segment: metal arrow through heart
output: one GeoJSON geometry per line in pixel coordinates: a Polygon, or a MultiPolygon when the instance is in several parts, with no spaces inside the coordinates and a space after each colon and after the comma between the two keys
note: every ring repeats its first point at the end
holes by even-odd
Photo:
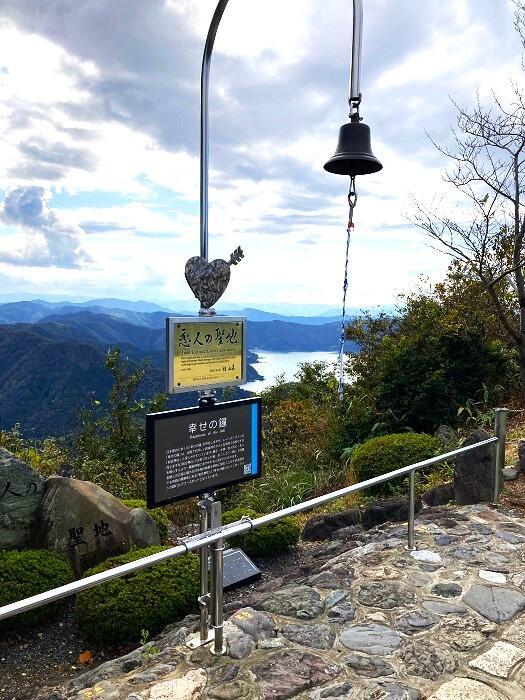
{"type": "Polygon", "coordinates": [[[185,275],[187,282],[196,298],[200,301],[202,309],[209,309],[220,299],[227,287],[230,280],[230,271],[231,265],[236,265],[245,256],[242,250],[239,246],[232,254],[228,262],[219,258],[209,263],[204,257],[198,256],[194,256],[187,261],[185,268],[185,275]]]}

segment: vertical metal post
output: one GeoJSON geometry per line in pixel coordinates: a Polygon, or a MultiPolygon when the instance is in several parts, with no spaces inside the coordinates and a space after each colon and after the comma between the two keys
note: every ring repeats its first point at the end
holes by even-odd
{"type": "MultiPolygon", "coordinates": [[[[200,618],[200,640],[202,645],[208,641],[209,633],[208,621],[209,611],[208,559],[209,557],[209,546],[205,545],[200,550],[200,571],[201,593],[199,598],[200,618]]],[[[208,512],[211,499],[208,494],[204,494],[198,504],[199,508],[199,530],[201,534],[206,533],[208,529],[208,512]]]]}
{"type": "MultiPolygon", "coordinates": [[[[218,0],[209,28],[204,49],[201,72],[201,107],[200,130],[200,256],[208,260],[208,208],[209,150],[209,95],[210,67],[216,34],[229,0],[218,0]]],[[[361,98],[360,80],[361,72],[362,37],[363,15],[363,0],[352,0],[353,4],[352,51],[349,92],[351,115],[357,112],[361,98]]]]}
{"type": "Polygon", "coordinates": [[[200,256],[208,260],[208,184],[209,162],[209,78],[212,53],[218,27],[229,0],[219,0],[210,25],[204,49],[201,73],[201,104],[200,143],[200,256]]]}
{"type": "MultiPolygon", "coordinates": [[[[194,649],[213,641],[213,633],[210,629],[209,620],[210,622],[211,597],[209,591],[209,545],[205,545],[200,548],[199,554],[200,560],[200,594],[198,599],[200,618],[198,638],[192,636],[186,643],[189,648],[194,649]]],[[[214,503],[211,494],[203,494],[198,501],[199,517],[199,534],[206,534],[210,528],[210,517],[214,503]]]]}
{"type": "MultiPolygon", "coordinates": [[[[212,616],[212,626],[214,639],[211,650],[212,654],[217,655],[221,655],[225,653],[223,629],[223,558],[224,546],[222,538],[211,544],[211,594],[212,616]]],[[[220,502],[214,502],[211,510],[212,518],[211,525],[213,529],[220,527],[222,523],[222,519],[221,506],[220,502]]]]}
{"type": "Polygon", "coordinates": [[[494,492],[492,506],[498,507],[501,484],[502,471],[505,465],[506,424],[507,425],[508,408],[494,408],[494,429],[495,435],[498,439],[494,453],[494,492]]]}
{"type": "Polygon", "coordinates": [[[361,76],[361,64],[362,42],[363,20],[363,5],[362,0],[353,0],[353,28],[352,49],[351,70],[349,92],[349,101],[351,109],[351,117],[355,109],[357,112],[361,98],[360,82],[361,76]]]}
{"type": "Polygon", "coordinates": [[[408,539],[407,550],[412,551],[416,549],[415,540],[415,500],[416,496],[415,481],[415,470],[412,470],[409,474],[409,488],[408,511],[408,539]]]}

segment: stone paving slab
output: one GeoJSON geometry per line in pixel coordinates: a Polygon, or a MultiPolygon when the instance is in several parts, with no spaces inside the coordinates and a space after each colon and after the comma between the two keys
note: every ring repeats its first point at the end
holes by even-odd
{"type": "Polygon", "coordinates": [[[224,628],[228,654],[215,658],[206,647],[190,652],[181,642],[195,630],[196,616],[168,629],[154,641],[161,653],[146,659],[139,649],[128,656],[125,668],[117,659],[89,672],[53,694],[44,692],[37,700],[208,700],[331,700],[525,700],[525,523],[509,514],[481,505],[460,507],[449,506],[423,509],[416,518],[417,551],[406,551],[403,525],[384,524],[365,532],[301,549],[300,570],[288,570],[281,581],[265,583],[236,605],[230,601],[230,616],[224,628]]]}
{"type": "Polygon", "coordinates": [[[456,678],[451,681],[446,683],[435,693],[428,700],[508,700],[502,694],[485,684],[478,681],[466,678],[456,678]]]}
{"type": "Polygon", "coordinates": [[[525,649],[525,620],[519,621],[513,624],[508,628],[504,632],[501,639],[515,645],[525,649]]]}
{"type": "Polygon", "coordinates": [[[506,642],[498,641],[492,647],[482,654],[469,662],[469,667],[484,671],[488,674],[506,679],[510,677],[511,672],[516,665],[525,659],[525,652],[511,644],[506,642]]]}

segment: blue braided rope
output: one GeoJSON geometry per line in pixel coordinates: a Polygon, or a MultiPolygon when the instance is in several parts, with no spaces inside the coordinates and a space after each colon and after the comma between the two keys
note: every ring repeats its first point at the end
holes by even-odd
{"type": "Polygon", "coordinates": [[[346,301],[348,285],[349,248],[350,244],[351,231],[353,227],[353,215],[357,200],[357,195],[355,185],[355,176],[350,176],[350,187],[348,196],[349,212],[349,218],[347,228],[347,234],[344,277],[343,288],[343,299],[341,325],[340,342],[338,362],[339,366],[339,382],[338,389],[339,399],[342,401],[344,394],[344,354],[345,332],[346,310],[346,301]]]}
{"type": "Polygon", "coordinates": [[[346,308],[346,300],[348,285],[348,275],[349,253],[351,226],[349,221],[349,225],[347,229],[346,254],[345,261],[345,267],[343,287],[343,299],[340,340],[340,344],[338,361],[339,365],[339,384],[338,389],[339,399],[342,400],[344,393],[344,354],[345,332],[346,308]]]}

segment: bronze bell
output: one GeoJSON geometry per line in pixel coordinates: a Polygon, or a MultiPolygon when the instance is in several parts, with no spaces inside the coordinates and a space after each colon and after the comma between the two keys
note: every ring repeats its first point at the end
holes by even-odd
{"type": "Polygon", "coordinates": [[[338,145],[335,154],[324,164],[324,169],[333,174],[354,176],[370,174],[380,171],[383,167],[379,160],[374,156],[371,149],[370,128],[363,122],[351,121],[340,128],[338,145]]]}

